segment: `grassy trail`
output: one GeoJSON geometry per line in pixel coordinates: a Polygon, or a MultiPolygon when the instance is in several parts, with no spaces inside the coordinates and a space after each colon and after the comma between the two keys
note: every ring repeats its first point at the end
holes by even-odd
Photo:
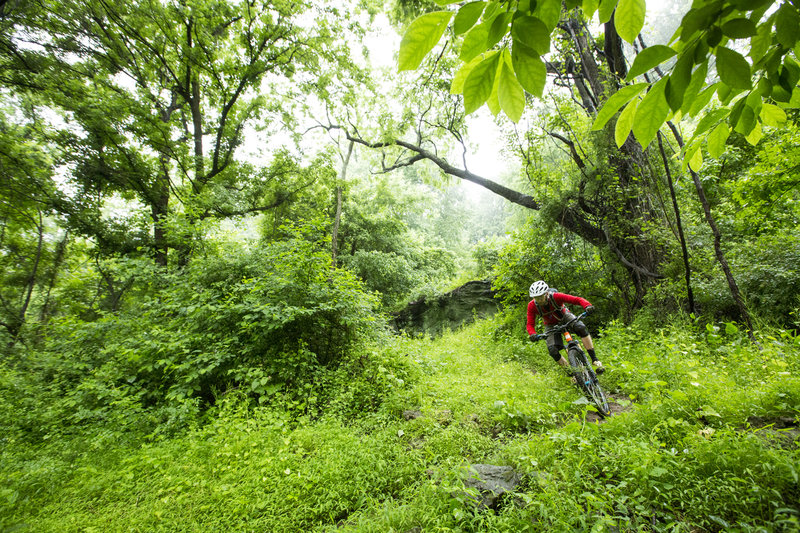
{"type": "Polygon", "coordinates": [[[786,333],[764,338],[765,351],[754,350],[737,330],[696,332],[684,327],[645,336],[633,328],[614,328],[597,340],[598,353],[610,370],[601,378],[605,387],[632,401],[603,424],[591,423],[577,391],[553,363],[543,347],[515,337],[495,337],[502,323],[488,320],[436,339],[404,340],[371,353],[384,362],[370,381],[387,384],[385,400],[377,411],[353,419],[329,416],[307,420],[276,409],[253,408],[232,396],[221,403],[211,420],[189,432],[144,442],[120,444],[121,435],[108,429],[28,450],[2,451],[0,531],[486,531],[797,531],[799,511],[797,419],[800,408],[800,342],[786,333]],[[516,497],[496,510],[477,511],[462,488],[470,464],[483,463],[512,466],[523,478],[516,497]]]}

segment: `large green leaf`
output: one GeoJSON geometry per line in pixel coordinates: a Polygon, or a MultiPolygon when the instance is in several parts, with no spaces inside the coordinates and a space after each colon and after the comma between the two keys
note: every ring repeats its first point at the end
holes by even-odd
{"type": "Polygon", "coordinates": [[[698,144],[691,154],[691,155],[688,159],[688,165],[693,171],[698,172],[702,168],[703,160],[702,150],[700,149],[700,145],[698,144]]]}
{"type": "Polygon", "coordinates": [[[508,27],[512,17],[512,13],[508,12],[509,13],[501,13],[497,15],[491,23],[487,39],[487,49],[491,48],[501,40],[508,32],[508,27]]]}
{"type": "Polygon", "coordinates": [[[639,83],[623,87],[612,95],[603,105],[599,111],[591,129],[595,131],[603,128],[608,121],[614,116],[619,109],[633,98],[642,92],[650,84],[646,83],[639,83]]]}
{"type": "Polygon", "coordinates": [[[681,106],[685,97],[685,93],[692,77],[692,70],[694,63],[694,57],[695,47],[690,47],[682,53],[673,67],[668,80],[665,93],[668,102],[672,110],[677,111],[681,106]]]}
{"type": "Polygon", "coordinates": [[[676,51],[669,47],[664,45],[654,45],[643,50],[635,56],[634,62],[626,78],[628,81],[632,80],[637,76],[645,73],[656,66],[676,55],[676,51]]]}
{"type": "Polygon", "coordinates": [[[757,115],[754,109],[748,105],[744,105],[741,109],[741,112],[738,119],[735,124],[734,130],[746,136],[751,133],[753,129],[757,124],[757,115]]]}
{"type": "Polygon", "coordinates": [[[479,56],[474,58],[469,62],[462,65],[460,69],[456,73],[451,83],[451,88],[450,90],[451,94],[462,94],[465,82],[467,77],[474,67],[482,61],[483,57],[479,56]]]}
{"type": "Polygon", "coordinates": [[[724,35],[733,39],[741,39],[751,37],[757,34],[756,26],[754,22],[746,18],[735,18],[724,23],[721,28],[722,32],[724,35]]]}
{"type": "Polygon", "coordinates": [[[701,135],[713,127],[719,122],[729,115],[730,111],[728,108],[719,108],[709,113],[700,120],[695,130],[694,135],[696,137],[701,135]]]}
{"type": "Polygon", "coordinates": [[[474,27],[466,34],[460,51],[459,58],[466,62],[471,60],[484,52],[488,49],[487,43],[488,39],[489,29],[487,24],[483,23],[474,27]]]}
{"type": "Polygon", "coordinates": [[[600,23],[605,23],[609,21],[614,12],[614,10],[617,6],[617,0],[600,0],[598,8],[598,15],[600,23]]]}
{"type": "Polygon", "coordinates": [[[723,4],[723,0],[717,0],[706,4],[700,7],[691,9],[684,16],[678,29],[682,42],[689,42],[695,33],[708,29],[714,15],[718,13],[723,4]]]}
{"type": "Polygon", "coordinates": [[[523,16],[514,20],[512,24],[512,37],[530,48],[540,56],[549,52],[550,48],[550,32],[544,22],[535,17],[529,16],[523,16]]]}
{"type": "Polygon", "coordinates": [[[775,105],[768,103],[764,103],[760,113],[760,118],[765,125],[773,127],[777,127],[786,122],[787,116],[783,109],[775,105]]]}
{"type": "Polygon", "coordinates": [[[635,114],[639,104],[639,98],[635,98],[629,102],[618,118],[615,128],[615,141],[617,146],[621,147],[627,139],[632,130],[635,114]]]}
{"type": "Polygon", "coordinates": [[[698,95],[700,91],[705,85],[706,77],[708,70],[708,61],[703,61],[693,73],[686,89],[684,92],[683,101],[681,107],[681,111],[684,115],[688,114],[691,107],[698,95]]]}
{"type": "Polygon", "coordinates": [[[763,136],[763,132],[760,124],[756,122],[750,132],[746,135],[745,139],[752,145],[755,146],[760,141],[763,136]]]}
{"type": "Polygon", "coordinates": [[[541,98],[546,82],[546,66],[539,56],[532,50],[518,41],[514,41],[511,54],[512,58],[512,65],[517,78],[522,87],[531,94],[541,98]]]}
{"type": "Polygon", "coordinates": [[[619,0],[614,17],[616,28],[620,36],[626,41],[633,44],[644,25],[645,15],[645,0],[619,0]]]}
{"type": "Polygon", "coordinates": [[[752,86],[752,78],[750,66],[746,59],[740,53],[723,46],[717,48],[716,56],[717,58],[717,70],[721,81],[733,89],[750,89],[752,86]]]}
{"type": "Polygon", "coordinates": [[[554,30],[560,19],[562,6],[561,0],[538,0],[535,14],[546,26],[551,33],[554,30]]]}
{"type": "Polygon", "coordinates": [[[584,14],[587,18],[592,18],[594,14],[597,10],[599,6],[599,0],[583,0],[582,5],[582,10],[584,14]]]}
{"type": "Polygon", "coordinates": [[[495,76],[495,79],[491,93],[487,99],[486,104],[493,116],[497,117],[501,111],[498,95],[499,76],[495,76]]]}
{"type": "Polygon", "coordinates": [[[415,70],[424,58],[440,40],[454,13],[447,11],[438,11],[430,13],[423,14],[412,22],[401,40],[398,63],[398,70],[415,70]]]}
{"type": "Polygon", "coordinates": [[[636,138],[643,147],[646,147],[652,140],[669,115],[670,109],[665,97],[665,91],[667,78],[663,78],[653,85],[638,107],[633,126],[633,132],[636,138]]]}
{"type": "Polygon", "coordinates": [[[468,75],[464,84],[464,101],[465,111],[468,115],[480,108],[490,95],[494,85],[496,75],[499,56],[498,52],[492,52],[476,66],[472,70],[468,75]]]}
{"type": "Polygon", "coordinates": [[[521,86],[508,63],[504,60],[500,68],[498,87],[498,98],[500,106],[505,113],[514,123],[518,122],[522,115],[525,105],[525,99],[523,87],[521,86]]]}
{"type": "Polygon", "coordinates": [[[794,8],[787,3],[782,5],[777,14],[775,25],[777,41],[786,48],[792,48],[800,37],[800,16],[795,8],[794,8]]]}
{"type": "Polygon", "coordinates": [[[454,32],[456,35],[460,35],[466,32],[473,27],[480,17],[486,5],[486,2],[480,1],[468,3],[460,8],[454,19],[454,32]]]}
{"type": "Polygon", "coordinates": [[[724,84],[717,83],[702,90],[693,101],[692,101],[688,112],[689,116],[695,116],[704,109],[707,104],[709,103],[718,87],[724,84]]]}
{"type": "Polygon", "coordinates": [[[727,140],[730,134],[730,130],[728,126],[725,122],[721,122],[708,136],[708,153],[713,158],[717,158],[724,153],[727,140]]]}
{"type": "Polygon", "coordinates": [[[753,61],[754,64],[760,61],[767,53],[771,47],[773,35],[772,31],[773,23],[773,17],[770,17],[767,21],[758,26],[757,33],[755,36],[750,39],[750,50],[749,55],[753,61]]]}

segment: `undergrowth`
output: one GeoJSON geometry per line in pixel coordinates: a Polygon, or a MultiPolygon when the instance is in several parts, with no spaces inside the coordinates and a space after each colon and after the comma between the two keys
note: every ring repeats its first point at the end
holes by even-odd
{"type": "Polygon", "coordinates": [[[0,406],[17,420],[31,419],[3,438],[0,468],[0,531],[61,531],[796,531],[800,514],[798,419],[800,408],[800,340],[785,331],[761,332],[757,349],[733,323],[702,328],[685,318],[658,332],[612,324],[596,338],[597,351],[608,369],[600,380],[612,394],[618,412],[602,425],[540,345],[526,343],[524,337],[502,333],[502,318],[495,317],[432,340],[400,338],[351,358],[337,373],[325,376],[329,393],[314,412],[276,404],[257,405],[244,393],[228,392],[205,414],[190,408],[171,415],[184,421],[169,432],[153,430],[170,419],[162,412],[156,422],[144,407],[121,404],[109,410],[104,424],[94,418],[78,431],[58,431],[57,398],[42,396],[47,405],[13,400],[14,385],[23,379],[6,366],[0,406]],[[498,510],[475,508],[463,483],[473,463],[509,465],[522,475],[522,483],[498,510]],[[51,410],[50,418],[34,416],[36,410],[51,410]],[[34,427],[37,420],[46,420],[53,428],[34,427]]]}

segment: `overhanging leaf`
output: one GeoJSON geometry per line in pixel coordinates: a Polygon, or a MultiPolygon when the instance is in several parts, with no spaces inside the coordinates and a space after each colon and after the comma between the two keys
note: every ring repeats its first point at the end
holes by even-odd
{"type": "Polygon", "coordinates": [[[792,48],[800,37],[800,17],[796,9],[788,4],[784,4],[778,11],[775,24],[776,35],[778,42],[786,48],[792,48]]]}
{"type": "Polygon", "coordinates": [[[639,104],[638,97],[629,102],[618,118],[615,128],[615,141],[617,146],[621,147],[627,139],[632,129],[635,114],[639,104]]]}
{"type": "Polygon", "coordinates": [[[721,122],[708,136],[708,153],[713,158],[717,158],[724,153],[727,140],[730,134],[730,130],[726,122],[721,122]]]}
{"type": "Polygon", "coordinates": [[[698,146],[688,161],[688,165],[693,171],[697,172],[701,169],[703,162],[703,158],[702,151],[699,146],[698,146]]]}
{"type": "Polygon", "coordinates": [[[665,97],[665,89],[668,78],[661,78],[650,90],[645,96],[639,105],[636,114],[633,126],[633,132],[636,138],[643,147],[646,147],[652,140],[665,121],[670,112],[670,108],[665,97]]]}
{"type": "Polygon", "coordinates": [[[721,28],[723,34],[733,39],[741,39],[751,37],[757,34],[756,24],[747,18],[735,18],[724,23],[721,28]]]}
{"type": "Polygon", "coordinates": [[[460,52],[459,57],[462,61],[470,61],[488,49],[487,43],[488,39],[489,29],[486,24],[481,24],[468,31],[464,38],[460,52]]]}
{"type": "Polygon", "coordinates": [[[511,54],[512,58],[512,65],[517,78],[522,87],[531,94],[541,98],[546,81],[546,66],[539,56],[532,50],[521,43],[514,41],[511,54]]]}
{"type": "Polygon", "coordinates": [[[537,4],[535,14],[546,26],[551,33],[560,20],[562,5],[561,0],[540,0],[537,4]]]}
{"type": "Polygon", "coordinates": [[[658,65],[677,54],[672,48],[664,45],[654,45],[645,49],[635,56],[634,62],[627,76],[627,80],[632,80],[637,76],[643,74],[658,65]]]}
{"type": "Polygon", "coordinates": [[[493,52],[476,66],[472,70],[468,75],[464,84],[464,103],[466,115],[477,110],[485,102],[492,92],[495,80],[499,55],[497,52],[493,52]]]}
{"type": "Polygon", "coordinates": [[[761,120],[766,126],[777,127],[786,122],[787,117],[785,112],[779,107],[773,104],[768,103],[764,103],[761,110],[760,115],[761,120]]]}
{"type": "Polygon", "coordinates": [[[629,43],[633,44],[644,25],[645,15],[645,0],[620,0],[616,8],[614,19],[617,30],[620,36],[629,43]]]}
{"type": "Polygon", "coordinates": [[[583,0],[582,5],[582,10],[584,14],[587,18],[591,18],[597,10],[599,6],[599,0],[583,0]]]}
{"type": "Polygon", "coordinates": [[[717,70],[721,81],[733,89],[750,89],[752,85],[752,78],[750,66],[746,59],[740,53],[723,46],[717,47],[717,70]]]}
{"type": "Polygon", "coordinates": [[[478,20],[483,12],[486,3],[482,1],[477,1],[468,3],[460,8],[454,19],[454,31],[455,35],[460,35],[468,31],[478,20]]]}
{"type": "Polygon", "coordinates": [[[694,136],[700,136],[714,126],[720,121],[727,117],[730,112],[730,110],[726,108],[720,108],[709,113],[700,120],[694,132],[694,136]]]}
{"type": "Polygon", "coordinates": [[[637,95],[650,85],[646,83],[639,83],[624,87],[612,95],[603,105],[599,111],[591,129],[595,131],[603,128],[608,121],[614,116],[619,109],[637,95]]]}
{"type": "Polygon", "coordinates": [[[498,98],[500,106],[509,118],[515,123],[519,121],[522,115],[525,105],[525,100],[524,91],[507,62],[503,61],[500,70],[500,76],[498,84],[498,98]]]}
{"type": "Polygon", "coordinates": [[[462,94],[465,81],[467,77],[474,67],[482,61],[483,57],[479,56],[474,58],[469,62],[464,64],[456,73],[451,83],[451,88],[450,90],[451,94],[462,94]]]}
{"type": "Polygon", "coordinates": [[[706,77],[708,69],[708,61],[705,61],[698,66],[692,74],[691,78],[683,96],[683,102],[681,106],[681,112],[684,114],[688,114],[693,103],[696,99],[701,89],[705,84],[706,77]]]}
{"type": "Polygon", "coordinates": [[[724,85],[720,83],[717,83],[702,90],[690,104],[691,104],[688,112],[689,116],[695,116],[702,111],[712,98],[719,85],[724,85]]]}
{"type": "Polygon", "coordinates": [[[550,32],[544,23],[540,19],[530,16],[522,16],[513,21],[512,26],[512,37],[530,48],[540,56],[549,52],[550,48],[550,32]]]}
{"type": "Polygon", "coordinates": [[[449,11],[438,11],[430,13],[423,14],[412,22],[401,40],[398,63],[398,70],[415,70],[424,58],[440,40],[453,14],[449,11]]]}
{"type": "Polygon", "coordinates": [[[760,123],[756,123],[750,132],[745,138],[752,146],[756,146],[763,136],[763,132],[760,123]]]}
{"type": "Polygon", "coordinates": [[[491,48],[501,40],[508,32],[508,26],[512,17],[512,13],[501,13],[495,17],[489,29],[487,40],[487,49],[491,48]]]}
{"type": "Polygon", "coordinates": [[[617,0],[601,0],[598,7],[598,14],[599,22],[603,24],[609,21],[617,5],[617,0]]]}

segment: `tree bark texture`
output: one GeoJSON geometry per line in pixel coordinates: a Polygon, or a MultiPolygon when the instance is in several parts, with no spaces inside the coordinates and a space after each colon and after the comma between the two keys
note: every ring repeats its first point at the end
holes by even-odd
{"type": "MultiPolygon", "coordinates": [[[[721,247],[722,237],[712,212],[703,187],[698,175],[695,171],[689,168],[690,174],[694,183],[698,198],[703,208],[705,219],[711,230],[714,237],[714,243],[715,255],[720,266],[724,274],[732,296],[738,308],[747,329],[751,341],[757,342],[754,336],[752,321],[734,276],[730,268],[725,255],[721,247]]],[[[683,141],[682,137],[675,126],[672,122],[667,123],[680,147],[683,147],[683,141]]]]}
{"type": "Polygon", "coordinates": [[[340,178],[340,182],[336,189],[336,203],[332,233],[332,267],[336,268],[337,264],[338,242],[338,234],[340,225],[342,205],[342,185],[346,180],[347,170],[354,146],[354,141],[350,140],[348,144],[347,154],[343,158],[342,168],[340,178]]]}

